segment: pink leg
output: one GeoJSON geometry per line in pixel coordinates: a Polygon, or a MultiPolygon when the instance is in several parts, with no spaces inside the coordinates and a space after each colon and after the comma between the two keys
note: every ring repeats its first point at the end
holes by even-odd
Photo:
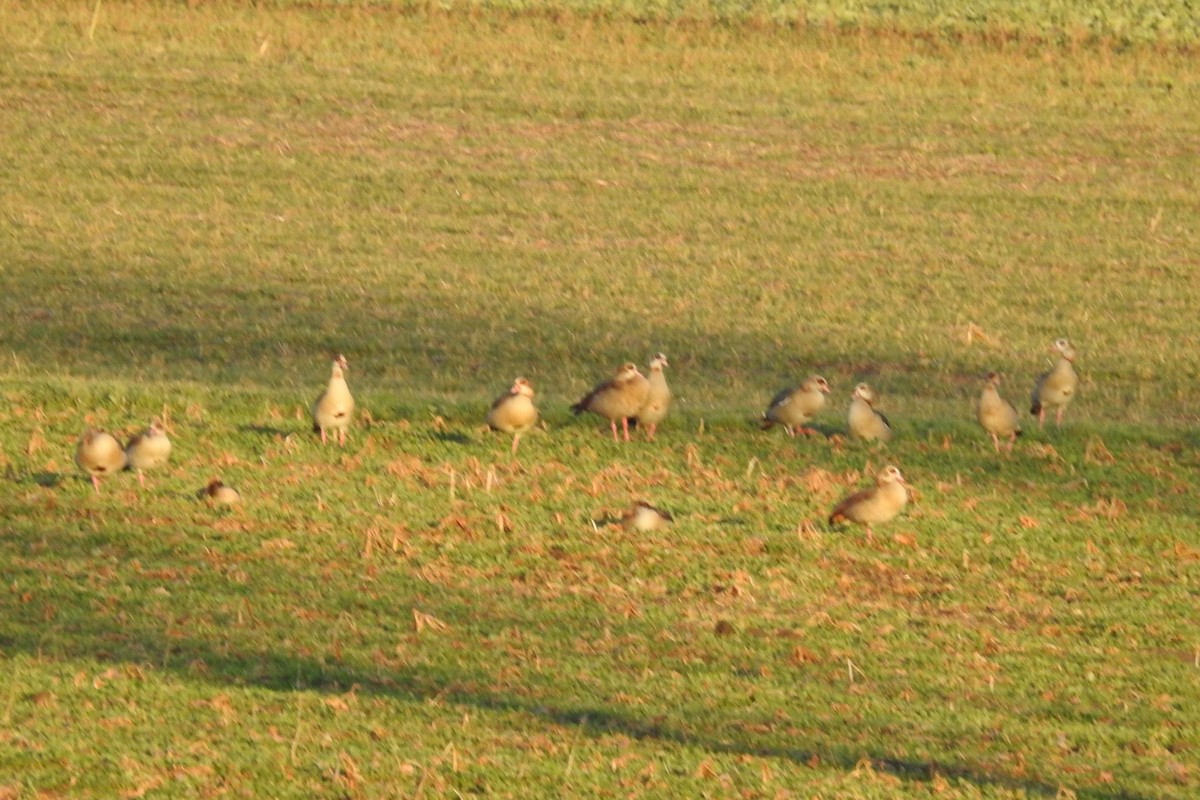
{"type": "Polygon", "coordinates": [[[346,429],[339,429],[339,446],[344,447],[345,445],[346,433],[346,429]]]}
{"type": "Polygon", "coordinates": [[[517,452],[519,442],[520,434],[515,434],[514,437],[511,449],[511,452],[514,457],[517,452]]]}
{"type": "Polygon", "coordinates": [[[1039,429],[1043,428],[1044,424],[1045,412],[1044,408],[1039,411],[1038,415],[1039,429]]]}
{"type": "Polygon", "coordinates": [[[138,475],[139,485],[143,487],[145,486],[144,479],[144,473],[140,470],[138,470],[138,475]]]}
{"type": "Polygon", "coordinates": [[[100,494],[100,481],[97,475],[92,474],[91,478],[94,488],[97,494],[100,494]]]}
{"type": "Polygon", "coordinates": [[[323,426],[320,430],[321,437],[321,441],[323,445],[327,443],[326,432],[323,426]]]}
{"type": "Polygon", "coordinates": [[[620,442],[619,436],[617,432],[617,426],[615,420],[610,422],[612,433],[614,441],[620,442]]]}
{"type": "Polygon", "coordinates": [[[1057,411],[1056,416],[1056,426],[1061,426],[1062,422],[1063,415],[1066,407],[1060,406],[1057,411]]]}
{"type": "Polygon", "coordinates": [[[647,432],[649,441],[655,438],[657,423],[652,423],[647,426],[647,432]]]}
{"type": "Polygon", "coordinates": [[[629,428],[629,423],[628,418],[622,418],[623,427],[624,435],[624,439],[627,443],[630,441],[629,428]]]}

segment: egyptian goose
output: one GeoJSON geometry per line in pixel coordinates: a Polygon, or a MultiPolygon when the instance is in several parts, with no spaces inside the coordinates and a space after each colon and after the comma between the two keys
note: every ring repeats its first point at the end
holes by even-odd
{"type": "Polygon", "coordinates": [[[75,455],[75,462],[84,471],[88,473],[96,492],[100,493],[100,477],[124,470],[127,463],[126,453],[116,438],[103,430],[88,428],[81,436],[77,444],[75,455]]]}
{"type": "Polygon", "coordinates": [[[509,390],[494,401],[487,415],[487,424],[491,429],[513,434],[511,453],[516,454],[521,435],[534,427],[540,415],[533,402],[534,390],[529,381],[523,377],[517,377],[509,390]]]}
{"type": "Polygon", "coordinates": [[[201,497],[207,499],[210,503],[218,505],[233,505],[241,502],[241,497],[238,491],[218,478],[213,478],[200,492],[201,497]]]}
{"type": "Polygon", "coordinates": [[[1043,426],[1047,409],[1054,409],[1056,413],[1056,425],[1061,425],[1064,411],[1075,395],[1078,385],[1078,377],[1073,366],[1077,353],[1067,338],[1059,338],[1052,345],[1050,351],[1060,356],[1051,369],[1037,378],[1032,394],[1031,413],[1038,417],[1039,429],[1043,426]]]}
{"type": "Polygon", "coordinates": [[[323,445],[327,442],[327,432],[336,432],[339,444],[344,447],[346,432],[352,420],[355,403],[345,379],[345,372],[348,368],[348,363],[344,355],[339,354],[332,363],[330,380],[325,390],[312,405],[313,433],[320,433],[323,445]]]}
{"type": "Polygon", "coordinates": [[[868,538],[873,538],[872,525],[887,523],[895,518],[904,508],[908,500],[908,493],[903,476],[898,468],[892,465],[888,465],[878,472],[875,481],[875,486],[854,493],[842,500],[833,510],[828,520],[831,527],[842,521],[851,522],[865,526],[868,538]]]}
{"type": "Polygon", "coordinates": [[[172,444],[159,420],[152,420],[147,428],[130,439],[125,449],[129,468],[136,470],[140,486],[144,486],[144,470],[152,469],[165,465],[170,455],[172,444]]]}
{"type": "Polygon", "coordinates": [[[790,436],[795,436],[797,430],[803,433],[815,432],[804,427],[806,423],[810,422],[824,406],[830,389],[826,380],[818,375],[813,375],[798,386],[782,390],[773,398],[762,418],[762,429],[766,430],[777,424],[782,425],[790,436]]]}
{"type": "Polygon", "coordinates": [[[621,524],[624,529],[642,532],[648,532],[662,529],[674,522],[671,514],[644,501],[636,501],[631,508],[622,515],[621,524]]]}
{"type": "Polygon", "coordinates": [[[645,403],[649,390],[649,381],[640,372],[635,364],[627,362],[618,369],[613,378],[595,387],[592,391],[570,408],[577,416],[587,410],[609,419],[614,441],[620,441],[617,431],[617,420],[622,422],[625,441],[629,441],[629,419],[636,416],[645,403]]]}
{"type": "Polygon", "coordinates": [[[656,353],[650,361],[648,378],[649,390],[644,404],[636,416],[637,425],[645,425],[648,438],[653,440],[656,432],[657,424],[665,418],[670,408],[672,397],[663,369],[670,365],[664,353],[656,353]]]}
{"type": "Polygon", "coordinates": [[[849,435],[853,438],[871,441],[875,440],[887,443],[892,437],[893,433],[890,424],[885,416],[874,408],[874,404],[879,398],[874,389],[865,383],[859,383],[854,389],[847,419],[849,435]]]}
{"type": "Polygon", "coordinates": [[[1000,395],[998,389],[1001,377],[995,372],[990,372],[986,377],[978,405],[978,421],[991,438],[997,453],[1001,449],[1000,438],[1008,439],[1007,449],[1011,451],[1016,439],[1022,433],[1017,412],[1013,406],[1000,395]]]}

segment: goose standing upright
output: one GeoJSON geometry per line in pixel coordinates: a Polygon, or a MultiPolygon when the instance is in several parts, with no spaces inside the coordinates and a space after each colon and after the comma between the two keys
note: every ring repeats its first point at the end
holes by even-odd
{"type": "Polygon", "coordinates": [[[979,423],[990,436],[997,452],[1001,451],[1000,438],[1008,439],[1007,449],[1011,452],[1017,437],[1022,434],[1016,409],[1000,395],[998,389],[1001,377],[995,372],[990,372],[986,377],[978,405],[977,415],[979,423]]]}
{"type": "Polygon", "coordinates": [[[795,436],[797,429],[802,433],[816,432],[804,427],[824,406],[830,390],[826,379],[818,375],[812,375],[797,387],[793,387],[782,390],[773,398],[763,416],[761,427],[764,431],[777,424],[782,425],[790,436],[795,436]]]}
{"type": "Polygon", "coordinates": [[[1050,351],[1057,354],[1059,358],[1050,370],[1040,375],[1036,380],[1031,399],[1031,413],[1038,418],[1039,428],[1043,427],[1047,409],[1054,409],[1056,425],[1061,427],[1064,410],[1074,398],[1078,385],[1078,376],[1073,366],[1077,353],[1067,338],[1059,338],[1052,344],[1050,351]]]}
{"type": "Polygon", "coordinates": [[[496,399],[493,403],[487,415],[487,424],[494,430],[514,434],[511,449],[512,455],[516,454],[521,435],[535,426],[539,417],[539,412],[533,402],[534,390],[529,381],[523,377],[517,377],[508,392],[496,399]]]}
{"type": "Polygon", "coordinates": [[[880,441],[886,443],[892,438],[893,432],[889,422],[885,416],[873,407],[879,398],[874,389],[865,383],[858,383],[854,390],[847,418],[849,435],[853,438],[869,441],[880,441]]]}
{"type": "Polygon", "coordinates": [[[147,428],[133,437],[128,443],[125,449],[129,468],[136,470],[140,486],[145,484],[143,471],[163,466],[167,462],[171,452],[172,444],[161,423],[156,419],[150,422],[147,428]]]}
{"type": "Polygon", "coordinates": [[[877,474],[874,486],[850,495],[844,499],[834,508],[828,520],[830,526],[846,521],[862,525],[866,528],[868,539],[873,538],[872,525],[887,523],[896,517],[908,503],[908,492],[904,479],[899,469],[893,465],[887,465],[877,474]]]}
{"type": "Polygon", "coordinates": [[[75,455],[75,462],[84,471],[88,473],[96,492],[100,493],[100,478],[124,469],[127,463],[127,457],[125,451],[114,437],[105,431],[93,428],[87,428],[78,440],[75,455]]]}
{"type": "Polygon", "coordinates": [[[589,410],[609,420],[614,440],[620,441],[617,431],[617,421],[620,420],[623,426],[625,441],[629,441],[629,419],[636,416],[645,403],[649,390],[649,382],[633,362],[627,362],[618,369],[613,378],[598,385],[570,409],[577,415],[589,410]]]}
{"type": "Polygon", "coordinates": [[[648,438],[653,440],[657,429],[657,424],[665,418],[671,405],[672,395],[664,374],[664,367],[670,366],[664,353],[659,352],[655,354],[649,362],[648,393],[644,404],[635,417],[639,425],[645,425],[648,438]]]}
{"type": "Polygon", "coordinates": [[[332,362],[330,379],[325,390],[314,403],[312,408],[313,428],[314,433],[320,433],[322,444],[327,443],[327,432],[337,433],[339,445],[344,446],[347,430],[352,420],[355,403],[345,378],[345,373],[348,369],[348,362],[344,355],[339,354],[332,362]]]}

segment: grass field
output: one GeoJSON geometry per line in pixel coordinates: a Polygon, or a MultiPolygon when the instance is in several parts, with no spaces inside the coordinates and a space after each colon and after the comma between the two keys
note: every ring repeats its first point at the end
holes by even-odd
{"type": "Polygon", "coordinates": [[[1024,36],[1015,26],[956,28],[908,17],[848,25],[682,14],[372,6],[11,2],[0,5],[0,509],[0,797],[397,797],[1192,798],[1200,794],[1200,526],[1197,521],[1200,85],[1194,54],[1167,35],[1146,46],[1106,35],[1024,36]],[[572,417],[566,408],[616,365],[668,353],[676,406],[654,442],[612,443],[601,420],[572,417]],[[98,496],[71,459],[87,424],[128,434],[163,416],[176,447],[167,469],[109,479],[98,496]],[[824,525],[831,506],[886,462],[900,465],[915,491],[907,511],[873,538],[824,525]],[[1026,412],[1029,389],[1060,335],[1077,343],[1082,386],[1062,428],[1040,431],[1026,412]],[[753,423],[776,390],[818,371],[834,390],[817,437],[791,438],[753,423]],[[346,353],[359,412],[346,449],[320,446],[307,416],[336,352],[346,353]],[[1013,455],[997,455],[974,422],[971,404],[988,369],[999,370],[1027,428],[1013,455]],[[510,458],[508,437],[484,430],[486,406],[521,373],[534,383],[545,423],[510,458]],[[882,450],[843,439],[848,394],[860,379],[879,387],[898,437],[882,450]],[[672,510],[676,525],[656,533],[629,533],[613,522],[639,496],[672,510]],[[196,490],[217,474],[243,491],[244,506],[224,511],[197,501],[196,490]]]}

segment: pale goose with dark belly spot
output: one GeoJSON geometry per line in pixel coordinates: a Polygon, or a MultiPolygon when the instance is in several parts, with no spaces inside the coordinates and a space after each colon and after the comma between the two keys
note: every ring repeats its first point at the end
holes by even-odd
{"type": "Polygon", "coordinates": [[[123,470],[127,463],[126,453],[116,438],[103,430],[88,428],[81,436],[76,446],[75,459],[78,466],[89,475],[96,492],[100,493],[100,478],[123,470]]]}
{"type": "Polygon", "coordinates": [[[779,392],[772,400],[763,416],[761,427],[764,431],[777,424],[783,426],[790,436],[795,436],[796,432],[807,433],[816,432],[804,427],[819,413],[826,403],[826,397],[830,391],[827,380],[818,375],[812,375],[797,387],[788,388],[779,392]]]}
{"type": "Polygon", "coordinates": [[[1056,425],[1061,425],[1064,412],[1075,396],[1079,381],[1073,365],[1077,353],[1067,338],[1059,338],[1051,345],[1051,352],[1060,356],[1052,368],[1038,377],[1033,390],[1031,401],[1031,413],[1038,418],[1039,427],[1043,426],[1047,410],[1054,410],[1056,425]]]}
{"type": "Polygon", "coordinates": [[[609,420],[614,441],[620,441],[617,431],[618,420],[623,424],[625,442],[629,440],[629,419],[636,416],[644,405],[649,391],[649,382],[633,362],[627,362],[618,369],[613,378],[598,385],[592,391],[570,408],[577,416],[587,410],[609,420]]]}
{"type": "Polygon", "coordinates": [[[145,486],[143,471],[160,467],[166,464],[171,453],[172,445],[162,424],[157,420],[152,420],[145,430],[137,434],[130,440],[125,449],[129,467],[137,472],[139,484],[145,486]]]}
{"type": "Polygon", "coordinates": [[[348,362],[344,355],[339,354],[332,363],[330,379],[324,392],[317,399],[312,406],[313,432],[319,433],[323,444],[327,443],[327,433],[335,433],[341,446],[345,444],[346,432],[352,421],[355,403],[345,378],[348,362]]]}
{"type": "Polygon", "coordinates": [[[533,402],[534,390],[529,381],[523,377],[517,377],[509,391],[494,401],[487,415],[487,424],[494,430],[514,434],[511,449],[512,454],[516,454],[521,435],[536,426],[539,417],[539,413],[533,402]]]}

